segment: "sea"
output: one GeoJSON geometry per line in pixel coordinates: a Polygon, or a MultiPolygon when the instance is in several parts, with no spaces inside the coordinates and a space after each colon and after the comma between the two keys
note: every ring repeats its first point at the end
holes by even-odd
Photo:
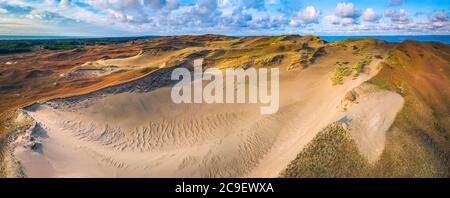
{"type": "MultiPolygon", "coordinates": [[[[450,44],[450,35],[399,35],[395,36],[321,36],[319,37],[329,42],[339,41],[344,40],[350,39],[367,38],[373,38],[389,42],[400,43],[407,40],[412,40],[422,42],[439,42],[447,44],[450,44]]],[[[85,39],[90,37],[64,36],[4,36],[0,35],[0,40],[40,40],[63,39],[85,39]]]]}
{"type": "Polygon", "coordinates": [[[329,42],[339,41],[343,40],[352,39],[369,38],[373,38],[386,41],[388,42],[399,43],[403,42],[407,40],[412,40],[422,42],[439,42],[447,44],[450,44],[450,35],[414,35],[416,36],[410,35],[405,36],[403,35],[399,35],[397,36],[320,36],[320,38],[329,42]]]}

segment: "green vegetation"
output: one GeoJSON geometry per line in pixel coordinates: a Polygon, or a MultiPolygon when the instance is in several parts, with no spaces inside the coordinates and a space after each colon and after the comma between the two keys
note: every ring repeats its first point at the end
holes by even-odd
{"type": "Polygon", "coordinates": [[[435,123],[433,124],[436,131],[438,131],[441,135],[445,137],[445,139],[450,140],[450,137],[448,133],[447,132],[446,128],[444,127],[443,126],[440,122],[436,121],[437,122],[433,122],[435,123]]]}
{"type": "Polygon", "coordinates": [[[429,125],[435,119],[430,119],[432,115],[427,113],[427,105],[420,99],[409,96],[405,96],[405,104],[403,108],[399,113],[393,125],[386,135],[386,140],[384,152],[371,171],[371,177],[448,177],[448,169],[445,151],[445,146],[442,147],[438,144],[447,144],[442,142],[438,143],[433,136],[433,129],[429,125]]]}
{"type": "Polygon", "coordinates": [[[278,42],[280,42],[281,37],[272,36],[274,37],[267,37],[259,39],[251,44],[252,47],[256,47],[256,48],[260,47],[264,47],[274,44],[278,44],[278,42]]]}
{"type": "Polygon", "coordinates": [[[347,130],[343,128],[340,123],[335,123],[328,127],[318,134],[296,158],[281,175],[282,177],[295,178],[309,178],[324,177],[328,178],[333,177],[365,177],[367,174],[370,166],[367,160],[358,151],[356,144],[349,134],[347,130]]]}
{"type": "Polygon", "coordinates": [[[145,67],[147,68],[140,69],[139,72],[145,74],[150,73],[158,69],[157,67],[145,67]]]}
{"type": "Polygon", "coordinates": [[[256,60],[252,62],[254,62],[254,66],[257,67],[262,67],[274,65],[280,64],[285,58],[286,56],[283,54],[269,54],[256,59],[256,60]]]}
{"type": "Polygon", "coordinates": [[[29,42],[21,41],[0,41],[0,54],[6,54],[19,53],[28,52],[32,51],[32,47],[33,47],[29,42]]]}
{"type": "Polygon", "coordinates": [[[368,81],[367,82],[374,85],[378,86],[380,88],[387,90],[392,91],[392,89],[390,85],[385,81],[383,79],[373,78],[368,81]]]}
{"type": "Polygon", "coordinates": [[[353,48],[353,53],[352,54],[356,56],[361,55],[363,55],[363,51],[366,50],[367,47],[365,46],[363,46],[359,48],[353,48]]]}
{"type": "Polygon", "coordinates": [[[319,56],[320,56],[321,52],[322,54],[324,49],[325,48],[322,47],[318,48],[314,49],[314,50],[311,55],[310,58],[315,58],[319,56]]]}
{"type": "Polygon", "coordinates": [[[126,37],[122,38],[104,38],[82,39],[69,39],[35,40],[6,40],[0,41],[0,54],[10,54],[19,53],[30,52],[36,49],[57,50],[67,50],[74,49],[79,47],[97,45],[102,45],[118,43],[122,43],[135,40],[149,38],[154,38],[152,37],[126,37]]]}
{"type": "Polygon", "coordinates": [[[43,48],[47,50],[69,50],[74,49],[80,47],[77,45],[73,45],[57,44],[51,44],[47,45],[44,45],[43,48]]]}
{"type": "Polygon", "coordinates": [[[369,56],[367,57],[361,61],[356,64],[353,68],[355,71],[355,75],[354,73],[353,79],[357,79],[355,78],[359,77],[360,73],[363,71],[364,67],[368,65],[372,62],[373,58],[372,56],[369,56]]]}
{"type": "Polygon", "coordinates": [[[349,62],[336,62],[337,68],[336,68],[334,76],[332,78],[332,84],[335,85],[339,85],[343,84],[344,77],[350,76],[353,72],[352,69],[355,71],[353,76],[353,80],[355,80],[360,74],[363,70],[365,66],[369,65],[372,62],[373,58],[372,56],[368,56],[361,61],[359,62],[351,69],[349,67],[344,66],[349,64],[347,63],[349,62]]]}
{"type": "Polygon", "coordinates": [[[344,77],[350,76],[352,74],[352,70],[350,68],[340,65],[337,66],[334,76],[332,77],[332,81],[333,85],[342,85],[344,77]]]}
{"type": "MultiPolygon", "coordinates": [[[[448,94],[441,85],[448,84],[448,53],[434,53],[432,47],[426,44],[414,45],[410,43],[404,43],[405,46],[390,51],[386,61],[382,63],[382,70],[368,82],[384,89],[400,93],[405,99],[404,107],[398,114],[392,126],[386,133],[386,141],[383,153],[376,162],[368,163],[362,160],[357,148],[351,145],[352,140],[343,138],[345,133],[337,126],[330,127],[321,132],[298,156],[285,171],[281,176],[286,177],[425,177],[449,177],[450,156],[448,151],[450,142],[448,126],[448,94]],[[413,54],[415,50],[420,50],[424,55],[418,55],[417,58],[426,59],[421,62],[406,54],[413,54]],[[345,143],[334,143],[334,139],[345,143]],[[429,89],[433,86],[437,89],[429,89]]],[[[340,71],[344,70],[342,62],[336,62],[340,71]]],[[[360,69],[356,66],[355,71],[360,69]]]]}

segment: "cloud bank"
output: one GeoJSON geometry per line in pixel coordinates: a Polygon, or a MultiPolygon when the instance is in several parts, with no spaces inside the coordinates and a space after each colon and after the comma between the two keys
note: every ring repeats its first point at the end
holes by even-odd
{"type": "Polygon", "coordinates": [[[149,0],[0,0],[0,34],[69,35],[98,35],[102,36],[145,35],[201,34],[212,33],[235,35],[276,34],[288,33],[313,34],[391,34],[400,33],[423,34],[449,34],[450,30],[449,17],[449,9],[441,10],[443,6],[436,5],[428,10],[422,10],[419,3],[411,1],[393,0],[379,1],[378,5],[365,6],[365,1],[342,2],[340,1],[276,0],[149,0]]]}

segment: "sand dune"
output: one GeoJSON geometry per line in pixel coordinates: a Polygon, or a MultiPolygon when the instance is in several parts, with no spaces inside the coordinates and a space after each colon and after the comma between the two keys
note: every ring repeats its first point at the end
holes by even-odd
{"type": "Polygon", "coordinates": [[[347,106],[346,115],[341,120],[344,124],[348,126],[350,133],[355,140],[360,152],[371,162],[376,161],[381,155],[383,151],[385,143],[385,133],[391,126],[397,114],[403,106],[404,100],[399,94],[381,89],[373,85],[365,83],[351,91],[357,97],[347,106]]]}
{"type": "MultiPolygon", "coordinates": [[[[359,104],[350,105],[347,111],[343,111],[339,108],[346,93],[359,87],[378,72],[378,65],[381,60],[374,60],[356,80],[346,79],[342,86],[332,86],[330,80],[334,70],[334,58],[323,58],[307,69],[283,70],[280,77],[280,111],[273,115],[260,115],[258,104],[194,104],[176,105],[170,101],[170,85],[162,83],[148,83],[155,79],[152,76],[127,84],[72,98],[53,100],[27,108],[27,113],[35,122],[34,128],[30,130],[14,144],[14,158],[21,163],[27,177],[276,177],[302,149],[319,131],[335,121],[348,118],[355,138],[360,144],[360,149],[370,160],[375,160],[382,150],[384,134],[391,124],[402,105],[401,96],[385,91],[372,92],[360,91],[368,99],[359,98],[359,104]],[[41,135],[32,134],[38,126],[41,135]]],[[[333,56],[337,57],[344,56],[343,52],[336,52],[333,56]]]]}

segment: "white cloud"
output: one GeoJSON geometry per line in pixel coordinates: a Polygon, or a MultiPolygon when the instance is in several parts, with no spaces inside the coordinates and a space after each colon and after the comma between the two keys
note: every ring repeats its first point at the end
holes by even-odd
{"type": "Polygon", "coordinates": [[[179,3],[178,0],[167,0],[167,8],[170,10],[174,10],[178,8],[179,7],[179,3]]]}
{"type": "Polygon", "coordinates": [[[221,16],[220,25],[225,26],[227,25],[235,27],[247,27],[249,24],[253,19],[252,15],[246,11],[239,7],[240,8],[236,8],[226,9],[222,11],[221,16]]]}
{"type": "Polygon", "coordinates": [[[313,6],[308,6],[302,11],[297,13],[297,15],[290,21],[290,25],[294,27],[301,26],[308,24],[314,23],[318,23],[318,19],[319,19],[321,15],[321,11],[317,9],[313,6]]]}
{"type": "Polygon", "coordinates": [[[435,13],[432,19],[433,21],[442,22],[447,22],[449,21],[449,17],[447,13],[442,11],[438,11],[440,12],[435,13]]]}
{"type": "Polygon", "coordinates": [[[338,25],[341,24],[346,26],[359,24],[358,20],[361,15],[360,11],[356,9],[354,5],[351,3],[338,3],[336,6],[335,11],[335,15],[330,15],[325,17],[325,20],[329,23],[334,25],[338,25]]]}
{"type": "Polygon", "coordinates": [[[196,9],[194,12],[201,15],[208,15],[216,11],[217,7],[218,7],[217,2],[216,0],[199,0],[197,4],[196,5],[196,9]]]}
{"type": "Polygon", "coordinates": [[[409,18],[407,10],[403,9],[397,10],[399,11],[391,9],[386,9],[388,10],[385,10],[384,16],[390,18],[391,22],[399,24],[406,24],[410,23],[410,18],[409,18]]]}
{"type": "Polygon", "coordinates": [[[429,21],[423,23],[428,29],[439,30],[450,30],[450,20],[447,12],[441,11],[437,11],[439,12],[434,13],[430,19],[429,20],[429,21]]]}
{"type": "Polygon", "coordinates": [[[248,22],[248,26],[252,29],[262,29],[262,28],[266,29],[270,29],[282,27],[286,25],[289,21],[287,18],[282,15],[271,15],[266,12],[265,11],[262,15],[256,16],[250,21],[248,22]]]}
{"type": "Polygon", "coordinates": [[[340,18],[334,15],[328,15],[330,16],[326,16],[325,19],[326,21],[330,23],[335,25],[340,24],[340,18]]]}
{"type": "Polygon", "coordinates": [[[7,14],[8,12],[6,9],[2,8],[0,8],[0,14],[7,14]]]}
{"type": "Polygon", "coordinates": [[[437,28],[444,27],[447,25],[445,22],[444,22],[438,21],[440,22],[434,22],[431,24],[435,27],[439,27],[437,28]]]}
{"type": "Polygon", "coordinates": [[[128,22],[132,20],[132,17],[131,16],[127,16],[124,12],[119,11],[111,10],[109,14],[109,17],[115,21],[122,23],[124,23],[128,22]]]}
{"type": "Polygon", "coordinates": [[[70,4],[69,0],[61,0],[59,4],[60,7],[64,8],[68,8],[70,5],[70,4]]]}
{"type": "Polygon", "coordinates": [[[159,9],[163,8],[166,4],[167,3],[166,0],[144,0],[143,3],[144,1],[144,5],[148,5],[152,8],[155,9],[159,9]]]}
{"type": "Polygon", "coordinates": [[[347,25],[352,25],[356,23],[354,19],[352,18],[342,18],[341,21],[342,24],[347,25]]]}
{"type": "Polygon", "coordinates": [[[111,6],[108,0],[86,0],[86,3],[94,7],[95,8],[103,9],[107,9],[111,7],[111,6]]]}
{"type": "MultiPolygon", "coordinates": [[[[188,1],[172,0],[44,0],[40,1],[22,0],[0,0],[0,4],[19,7],[23,10],[16,13],[10,9],[6,10],[0,7],[1,18],[15,17],[19,20],[25,20],[45,26],[52,26],[57,30],[71,28],[66,24],[71,24],[76,27],[95,27],[92,32],[112,29],[135,34],[159,34],[163,35],[172,34],[207,33],[240,34],[265,34],[273,32],[277,34],[288,33],[303,33],[351,31],[364,31],[385,33],[415,31],[427,31],[431,33],[450,31],[449,12],[445,10],[430,13],[425,10],[421,16],[409,16],[405,9],[395,10],[386,2],[382,5],[387,6],[388,10],[376,10],[372,7],[359,10],[353,3],[335,3],[335,12],[321,19],[322,11],[317,7],[311,6],[303,7],[298,1],[286,0],[192,0],[188,1]],[[360,24],[360,21],[371,22],[360,24]],[[387,19],[380,20],[383,16],[387,19]]],[[[411,8],[414,14],[419,11],[411,8]]],[[[79,28],[76,31],[86,31],[79,28]]]]}
{"type": "Polygon", "coordinates": [[[338,3],[335,9],[337,17],[338,16],[344,18],[357,18],[361,15],[359,11],[355,9],[353,4],[351,3],[338,3]]]}
{"type": "Polygon", "coordinates": [[[163,16],[167,17],[170,12],[178,9],[180,5],[179,4],[178,0],[85,0],[86,3],[97,9],[102,13],[105,13],[112,22],[119,23],[133,23],[136,25],[143,25],[143,24],[153,20],[152,17],[157,18],[163,16]]]}
{"type": "Polygon", "coordinates": [[[381,17],[377,14],[373,8],[367,8],[364,12],[362,18],[364,21],[371,22],[377,22],[380,18],[381,17]]]}

